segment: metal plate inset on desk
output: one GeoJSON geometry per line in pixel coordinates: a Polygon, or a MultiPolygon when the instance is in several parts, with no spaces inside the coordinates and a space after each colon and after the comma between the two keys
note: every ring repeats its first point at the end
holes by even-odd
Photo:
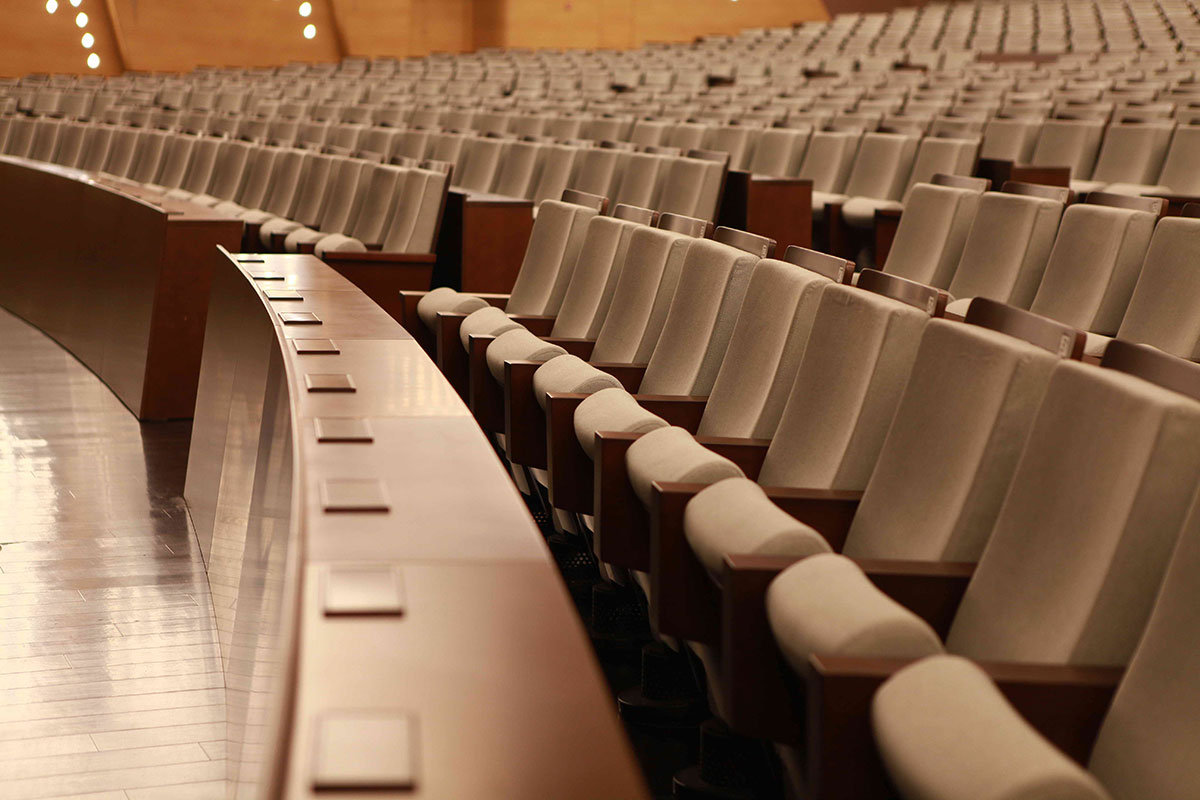
{"type": "Polygon", "coordinates": [[[360,565],[342,565],[326,567],[322,573],[322,605],[325,616],[374,615],[403,615],[405,608],[404,586],[401,569],[397,566],[364,564],[360,565]]]}
{"type": "Polygon", "coordinates": [[[246,254],[236,254],[232,257],[239,263],[265,263],[265,259],[262,255],[246,254]]]}
{"type": "Polygon", "coordinates": [[[412,790],[416,782],[416,720],[412,715],[399,711],[346,711],[326,712],[318,717],[314,723],[312,785],[315,790],[412,790]]]}
{"type": "Polygon", "coordinates": [[[250,271],[248,273],[253,280],[258,281],[282,281],[286,279],[285,275],[281,273],[270,271],[250,271]]]}
{"type": "Polygon", "coordinates": [[[305,374],[305,384],[309,392],[355,392],[356,388],[352,376],[342,373],[329,373],[325,374],[315,373],[305,374]]]}
{"type": "Polygon", "coordinates": [[[298,354],[337,354],[341,352],[337,344],[331,340],[327,339],[292,339],[291,341],[294,348],[298,354]]]}
{"type": "Polygon", "coordinates": [[[322,320],[313,312],[301,311],[295,312],[280,312],[278,315],[283,324],[288,325],[299,325],[306,324],[317,325],[322,324],[322,320]]]}
{"type": "Polygon", "coordinates": [[[264,294],[269,300],[278,301],[302,301],[304,297],[298,292],[291,289],[264,289],[264,294]]]}
{"type": "Polygon", "coordinates": [[[367,420],[354,418],[328,417],[315,418],[314,423],[317,441],[321,443],[369,443],[374,441],[373,433],[367,420]]]}
{"type": "Polygon", "coordinates": [[[383,482],[378,479],[325,479],[321,485],[321,500],[324,511],[328,513],[339,512],[366,512],[385,513],[391,511],[383,482]]]}

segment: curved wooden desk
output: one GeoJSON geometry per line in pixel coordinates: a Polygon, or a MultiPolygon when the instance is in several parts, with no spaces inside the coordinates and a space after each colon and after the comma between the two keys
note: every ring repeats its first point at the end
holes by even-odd
{"type": "Polygon", "coordinates": [[[0,156],[0,304],[46,332],[99,376],[140,420],[191,417],[204,331],[208,287],[217,244],[232,246],[241,240],[242,222],[200,206],[165,199],[160,194],[114,178],[34,161],[0,156]]]}
{"type": "Polygon", "coordinates": [[[227,675],[230,777],[266,797],[392,796],[439,798],[642,798],[648,795],[586,638],[540,535],[488,442],[459,398],[414,340],[382,310],[315,257],[306,255],[228,256],[214,278],[185,493],[209,569],[227,675]]]}

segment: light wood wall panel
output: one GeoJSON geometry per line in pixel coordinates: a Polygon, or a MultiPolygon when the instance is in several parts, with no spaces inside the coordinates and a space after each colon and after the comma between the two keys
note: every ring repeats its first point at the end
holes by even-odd
{"type": "Polygon", "coordinates": [[[45,0],[0,0],[3,19],[0,23],[0,76],[19,76],[31,73],[70,73],[113,74],[120,71],[121,61],[103,0],[83,0],[79,8],[73,8],[67,0],[59,0],[59,7],[53,15],[45,11],[45,0]],[[84,32],[75,25],[75,17],[81,11],[89,15],[87,30],[97,39],[93,49],[101,58],[100,68],[91,71],[86,65],[87,50],[80,43],[84,32]]]}
{"type": "Polygon", "coordinates": [[[296,13],[301,0],[110,0],[121,33],[127,69],[152,71],[185,71],[199,65],[232,66],[272,66],[296,60],[329,61],[340,57],[328,0],[311,0],[314,13],[306,20],[296,13]],[[309,21],[317,26],[318,34],[313,40],[304,40],[301,31],[309,21]]]}

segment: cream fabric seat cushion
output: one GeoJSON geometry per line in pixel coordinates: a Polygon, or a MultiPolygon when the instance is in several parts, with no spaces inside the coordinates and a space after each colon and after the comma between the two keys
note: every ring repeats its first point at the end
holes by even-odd
{"type": "Polygon", "coordinates": [[[318,258],[329,252],[366,252],[367,248],[359,239],[342,234],[332,234],[323,237],[316,243],[314,251],[318,258]]]}
{"type": "Polygon", "coordinates": [[[1032,800],[1037,797],[1058,800],[1108,800],[1109,795],[1091,775],[1049,743],[1014,710],[985,672],[968,660],[954,656],[940,655],[926,658],[896,673],[877,691],[872,706],[872,724],[878,749],[893,782],[907,800],[1032,800]]]}
{"type": "Polygon", "coordinates": [[[666,421],[642,407],[633,395],[621,388],[606,388],[592,394],[577,406],[574,417],[574,427],[579,443],[592,459],[596,459],[595,434],[601,431],[644,433],[670,425],[666,421]]]}
{"type": "Polygon", "coordinates": [[[499,336],[507,332],[518,329],[523,329],[522,325],[508,316],[503,309],[490,305],[486,305],[468,313],[467,317],[462,321],[459,332],[460,339],[464,348],[469,348],[470,336],[499,336]]]}
{"type": "Polygon", "coordinates": [[[943,646],[937,634],[926,622],[879,590],[852,560],[842,555],[828,553],[805,558],[780,573],[768,588],[766,602],[769,623],[783,654],[795,670],[802,670],[813,654],[865,657],[917,658],[943,652],[943,646]]]}
{"type": "Polygon", "coordinates": [[[470,314],[489,305],[484,299],[467,294],[463,294],[448,287],[440,287],[432,290],[420,299],[417,306],[417,313],[422,322],[432,330],[435,326],[438,313],[443,312],[470,314]]]}
{"type": "Polygon", "coordinates": [[[741,477],[745,474],[734,462],[704,447],[685,429],[678,427],[663,427],[645,434],[632,444],[626,454],[626,464],[631,486],[644,504],[649,506],[651,498],[651,486],[655,481],[668,482],[685,482],[710,484],[729,477],[741,477]]]}
{"type": "Polygon", "coordinates": [[[505,363],[511,361],[527,361],[544,362],[553,357],[566,354],[565,348],[552,344],[536,336],[523,327],[518,327],[502,333],[488,346],[486,354],[487,366],[495,380],[503,384],[504,380],[505,363]]]}
{"type": "Polygon", "coordinates": [[[688,504],[684,513],[684,528],[687,539],[694,553],[714,577],[721,575],[724,557],[729,554],[754,554],[804,557],[832,551],[826,539],[809,526],[789,515],[771,501],[762,487],[749,479],[735,477],[722,480],[700,491],[688,504]]]}
{"type": "Polygon", "coordinates": [[[861,228],[872,228],[874,224],[875,212],[879,210],[903,210],[906,206],[899,201],[866,197],[852,197],[845,201],[842,210],[843,219],[851,226],[861,228]]]}
{"type": "Polygon", "coordinates": [[[545,409],[549,393],[569,393],[592,394],[606,388],[620,388],[622,383],[610,374],[602,371],[576,356],[568,354],[551,359],[538,368],[534,375],[533,385],[535,396],[540,405],[545,409]]]}
{"type": "Polygon", "coordinates": [[[298,252],[301,244],[315,244],[328,234],[306,227],[302,227],[290,232],[285,239],[285,251],[292,253],[298,252]]]}
{"type": "Polygon", "coordinates": [[[1149,196],[1172,193],[1170,187],[1163,185],[1152,185],[1125,183],[1110,183],[1105,188],[1106,192],[1131,196],[1149,196]]]}
{"type": "Polygon", "coordinates": [[[303,223],[281,217],[273,217],[262,223],[260,230],[260,239],[264,246],[270,246],[272,235],[277,233],[282,234],[287,234],[304,226],[303,223]]]}
{"type": "Polygon", "coordinates": [[[827,192],[814,190],[812,193],[812,214],[814,220],[820,220],[825,218],[826,207],[830,204],[843,203],[850,199],[847,195],[833,192],[827,192]]]}

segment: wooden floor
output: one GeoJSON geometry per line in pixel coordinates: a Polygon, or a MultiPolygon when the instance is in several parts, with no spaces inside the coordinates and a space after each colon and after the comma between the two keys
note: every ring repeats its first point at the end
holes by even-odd
{"type": "Polygon", "coordinates": [[[178,423],[140,425],[99,380],[43,334],[0,310],[0,510],[0,799],[73,797],[91,800],[179,800],[224,798],[224,686],[208,588],[199,551],[189,531],[181,497],[190,426],[178,423]]]}

